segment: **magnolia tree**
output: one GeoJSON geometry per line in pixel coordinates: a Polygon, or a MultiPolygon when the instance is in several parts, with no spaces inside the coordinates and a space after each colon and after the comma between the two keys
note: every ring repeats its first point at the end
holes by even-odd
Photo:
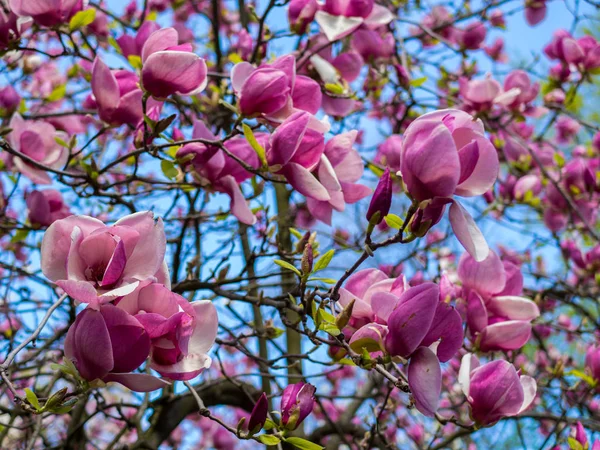
{"type": "Polygon", "coordinates": [[[72,0],[4,0],[0,2],[0,298],[0,447],[8,449],[202,449],[274,448],[283,449],[458,448],[599,449],[600,415],[600,219],[600,121],[592,109],[600,69],[600,44],[594,36],[594,1],[509,0],[428,4],[390,0],[270,0],[258,1],[150,0],[125,2],[72,0]],[[556,7],[562,24],[527,58],[510,55],[502,40],[510,35],[526,42],[530,31],[545,24],[556,7]],[[504,32],[516,19],[526,25],[504,32]]]}

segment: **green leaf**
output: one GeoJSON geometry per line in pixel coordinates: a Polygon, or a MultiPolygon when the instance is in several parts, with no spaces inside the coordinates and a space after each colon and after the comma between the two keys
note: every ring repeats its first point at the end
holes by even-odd
{"type": "Polygon", "coordinates": [[[410,85],[413,87],[419,87],[425,83],[428,79],[426,76],[425,77],[421,77],[419,78],[413,79],[410,81],[410,85]]]}
{"type": "Polygon", "coordinates": [[[573,369],[567,372],[566,371],[566,375],[571,375],[576,377],[584,381],[593,387],[597,384],[597,382],[594,378],[582,371],[575,369],[573,369]]]}
{"type": "Polygon", "coordinates": [[[140,70],[142,67],[142,60],[140,56],[136,55],[129,55],[127,59],[131,66],[136,69],[140,70]]]}
{"type": "Polygon", "coordinates": [[[337,280],[330,278],[312,277],[314,278],[309,278],[308,281],[320,281],[329,284],[334,284],[338,281],[337,280]]]}
{"type": "Polygon", "coordinates": [[[252,130],[247,124],[242,124],[244,136],[248,142],[257,154],[261,163],[263,167],[267,167],[266,155],[265,150],[259,143],[256,139],[252,130]]]}
{"type": "Polygon", "coordinates": [[[28,230],[21,229],[16,231],[15,235],[11,238],[11,243],[17,243],[22,241],[25,240],[28,235],[29,231],[30,230],[28,230]]]}
{"type": "Polygon", "coordinates": [[[40,404],[36,394],[30,389],[26,387],[25,391],[26,397],[28,401],[36,410],[40,410],[40,404]]]}
{"type": "Polygon", "coordinates": [[[305,439],[297,437],[290,437],[285,439],[285,441],[293,445],[297,448],[304,450],[321,450],[325,448],[317,444],[311,442],[305,439]]]}
{"type": "Polygon", "coordinates": [[[55,137],[54,139],[57,144],[63,147],[68,148],[69,148],[69,145],[62,139],[58,137],[55,137]]]}
{"type": "Polygon", "coordinates": [[[276,423],[271,420],[272,419],[267,418],[263,427],[264,430],[267,431],[276,427],[277,426],[276,423]]]}
{"type": "Polygon", "coordinates": [[[342,85],[335,83],[326,83],[324,87],[328,91],[334,94],[338,95],[342,95],[344,92],[344,88],[342,85]]]}
{"type": "Polygon", "coordinates": [[[164,175],[168,178],[172,180],[175,180],[179,172],[178,171],[173,162],[168,160],[162,160],[161,163],[161,169],[164,175]]]}
{"type": "Polygon", "coordinates": [[[319,328],[320,329],[335,337],[336,336],[337,336],[342,333],[341,332],[338,327],[334,324],[327,322],[323,322],[319,328]]]}
{"type": "Polygon", "coordinates": [[[265,434],[258,436],[258,438],[263,444],[268,445],[276,445],[280,443],[280,439],[276,436],[272,435],[265,434]]]}
{"type": "Polygon", "coordinates": [[[334,255],[334,251],[335,250],[331,249],[321,256],[314,266],[313,273],[315,273],[326,268],[330,263],[334,255]]]}
{"type": "Polygon", "coordinates": [[[285,269],[289,270],[295,273],[299,276],[301,276],[301,272],[295,267],[291,264],[285,261],[276,259],[275,261],[274,259],[274,263],[285,269]]]}
{"type": "Polygon", "coordinates": [[[53,90],[47,98],[48,102],[54,102],[60,100],[65,97],[66,91],[66,85],[63,84],[56,87],[53,90]]]}
{"type": "Polygon", "coordinates": [[[584,448],[581,443],[576,440],[576,439],[572,437],[568,437],[568,441],[569,447],[570,450],[584,450],[584,448]]]}
{"type": "Polygon", "coordinates": [[[228,56],[228,60],[234,64],[236,64],[244,61],[238,53],[230,53],[228,56]]]}
{"type": "Polygon", "coordinates": [[[69,23],[69,30],[73,31],[89,25],[94,22],[96,14],[96,9],[90,8],[85,10],[77,12],[71,19],[69,23]]]}
{"type": "Polygon", "coordinates": [[[296,238],[301,239],[303,238],[303,233],[294,228],[289,228],[290,233],[294,235],[296,238]]]}
{"type": "Polygon", "coordinates": [[[398,216],[394,214],[388,214],[388,215],[384,217],[384,219],[387,224],[390,228],[399,229],[401,228],[403,224],[403,220],[398,216]]]}

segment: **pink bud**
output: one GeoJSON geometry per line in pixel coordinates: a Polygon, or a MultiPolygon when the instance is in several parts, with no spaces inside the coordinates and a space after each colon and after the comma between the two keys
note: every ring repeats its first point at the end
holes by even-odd
{"type": "Polygon", "coordinates": [[[314,395],[316,389],[312,384],[300,382],[299,383],[287,386],[283,392],[281,402],[281,422],[284,427],[289,430],[295,430],[302,422],[313,410],[315,400],[314,395]]]}
{"type": "Polygon", "coordinates": [[[377,213],[380,213],[376,223],[379,223],[388,215],[392,199],[392,183],[390,175],[390,171],[387,166],[379,181],[372,198],[366,215],[367,220],[370,221],[373,216],[377,213]]]}

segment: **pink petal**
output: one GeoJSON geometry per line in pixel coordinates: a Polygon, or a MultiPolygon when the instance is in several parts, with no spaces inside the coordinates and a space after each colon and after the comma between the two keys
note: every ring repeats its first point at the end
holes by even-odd
{"type": "Polygon", "coordinates": [[[412,356],[408,368],[408,381],[411,392],[414,399],[416,408],[423,414],[429,417],[433,417],[438,408],[441,386],[442,377],[440,365],[437,357],[434,352],[427,347],[419,347],[412,356]]]}
{"type": "Polygon", "coordinates": [[[454,201],[451,206],[449,212],[449,220],[456,237],[465,249],[474,257],[476,261],[482,261],[489,255],[489,248],[484,237],[471,216],[458,202],[454,201]]]}
{"type": "Polygon", "coordinates": [[[193,95],[200,92],[206,87],[207,81],[207,67],[204,59],[192,53],[177,51],[163,51],[150,55],[144,64],[142,70],[142,81],[144,88],[157,98],[165,98],[172,94],[193,95]]]}
{"type": "Polygon", "coordinates": [[[488,303],[488,310],[495,315],[505,317],[512,320],[520,320],[529,321],[539,317],[540,313],[538,306],[531,300],[526,298],[515,296],[500,296],[498,297],[492,297],[488,303]]]}
{"type": "Polygon", "coordinates": [[[111,373],[103,378],[103,382],[116,382],[136,392],[151,392],[171,385],[172,384],[151,375],[138,373],[111,373]]]}
{"type": "Polygon", "coordinates": [[[302,166],[298,164],[290,162],[283,168],[281,172],[292,186],[294,188],[300,193],[306,196],[322,201],[328,201],[331,197],[323,185],[314,177],[312,173],[302,166]]]}
{"type": "Polygon", "coordinates": [[[458,276],[464,286],[473,289],[482,294],[493,294],[501,291],[505,288],[506,282],[506,275],[503,263],[494,251],[490,251],[487,257],[483,261],[477,262],[474,257],[467,253],[463,253],[458,264],[458,276]]]}
{"type": "Polygon", "coordinates": [[[177,31],[173,28],[164,28],[156,31],[151,34],[146,41],[142,49],[141,57],[144,64],[151,55],[157,52],[165,50],[178,44],[178,39],[179,39],[177,31]]]}
{"type": "Polygon", "coordinates": [[[119,87],[116,79],[109,68],[100,58],[96,58],[92,68],[92,75],[91,88],[99,108],[110,111],[116,109],[120,100],[120,96],[119,87]]]}
{"type": "Polygon", "coordinates": [[[230,175],[227,175],[220,180],[223,187],[231,199],[230,208],[232,213],[239,221],[248,225],[252,225],[256,223],[256,218],[249,207],[248,203],[234,177],[230,175]]]}
{"type": "Polygon", "coordinates": [[[498,350],[515,350],[524,346],[528,341],[531,335],[531,323],[517,320],[510,320],[512,321],[500,322],[488,326],[481,332],[480,348],[483,351],[498,350]]]}

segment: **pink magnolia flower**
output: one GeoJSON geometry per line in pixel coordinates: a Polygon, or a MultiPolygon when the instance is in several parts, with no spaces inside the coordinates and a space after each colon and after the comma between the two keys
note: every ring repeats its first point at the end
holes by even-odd
{"type": "Polygon", "coordinates": [[[68,206],[64,202],[61,193],[52,189],[40,191],[34,191],[29,194],[26,199],[26,203],[28,208],[28,219],[32,225],[46,227],[50,225],[54,222],[72,215],[68,206]]]}
{"type": "MultiPolygon", "coordinates": [[[[41,121],[26,121],[18,114],[14,114],[10,122],[9,126],[12,130],[8,138],[12,148],[42,165],[49,168],[62,170],[68,159],[69,153],[68,149],[59,145],[55,140],[57,133],[55,129],[51,124],[41,121]]],[[[36,184],[51,184],[51,180],[49,175],[46,171],[35,166],[20,157],[14,156],[12,161],[16,169],[36,184]]]]}
{"type": "Polygon", "coordinates": [[[63,24],[67,24],[73,15],[87,7],[87,0],[9,0],[9,4],[12,11],[19,16],[26,17],[32,17],[35,22],[42,26],[51,27],[63,24]]]}
{"type": "Polygon", "coordinates": [[[8,85],[0,90],[0,107],[8,112],[14,111],[20,104],[21,98],[12,85],[8,85]]]}
{"type": "Polygon", "coordinates": [[[141,54],[142,66],[141,78],[144,89],[157,99],[164,99],[174,94],[187,95],[194,95],[204,90],[207,84],[207,67],[204,59],[193,53],[191,43],[178,45],[178,32],[173,28],[165,28],[153,32],[144,43],[141,54]]]}
{"type": "Polygon", "coordinates": [[[376,269],[365,269],[351,276],[340,290],[340,304],[346,307],[354,300],[351,320],[344,333],[352,336],[348,344],[358,353],[365,347],[370,353],[379,354],[383,352],[409,359],[408,379],[417,409],[426,415],[433,416],[437,409],[441,388],[441,376],[440,361],[446,362],[460,349],[463,340],[462,321],[457,311],[442,299],[439,287],[433,283],[427,282],[411,288],[406,285],[404,278],[390,279],[382,272],[376,269]]]}
{"type": "Polygon", "coordinates": [[[489,250],[484,238],[469,214],[452,196],[457,195],[467,197],[482,195],[492,187],[498,175],[499,165],[496,149],[485,136],[483,124],[480,120],[475,120],[466,112],[455,110],[441,110],[423,115],[410,124],[404,135],[401,159],[401,174],[411,196],[418,202],[430,201],[432,212],[431,223],[438,221],[447,203],[451,203],[449,219],[457,238],[467,251],[481,261],[487,257],[489,250]]]}
{"type": "Polygon", "coordinates": [[[105,382],[118,382],[133,390],[141,392],[148,392],[164,387],[167,383],[150,375],[138,373],[130,373],[143,363],[149,355],[151,343],[149,335],[139,321],[131,315],[113,305],[101,305],[98,310],[87,308],[78,314],[75,321],[68,331],[65,343],[65,357],[73,362],[82,378],[89,381],[93,381],[99,379],[105,382]]]}
{"type": "Polygon", "coordinates": [[[475,21],[462,28],[453,28],[452,37],[454,41],[458,44],[461,49],[468,50],[478,50],[484,42],[487,32],[485,25],[479,21],[475,21]]]}
{"type": "MultiPolygon", "coordinates": [[[[311,172],[318,166],[324,151],[324,139],[322,134],[309,127],[311,116],[306,112],[297,112],[286,119],[275,131],[270,137],[266,147],[266,156],[269,167],[276,173],[283,175],[296,190],[307,197],[320,201],[331,201],[331,196],[323,183],[329,184],[329,188],[334,188],[330,179],[319,181],[311,172]]],[[[328,168],[331,179],[331,168],[328,168]]]]}
{"type": "Polygon", "coordinates": [[[403,141],[402,136],[394,134],[387,138],[383,143],[379,145],[374,161],[377,164],[389,167],[390,171],[394,173],[400,171],[401,167],[401,161],[400,163],[402,144],[403,141]]]}
{"type": "Polygon", "coordinates": [[[375,30],[363,28],[353,31],[351,40],[352,48],[362,56],[366,61],[374,61],[389,58],[395,54],[395,42],[393,34],[388,31],[385,26],[375,30]]]}
{"type": "Polygon", "coordinates": [[[485,46],[483,47],[486,54],[493,60],[497,62],[504,63],[508,62],[508,55],[504,51],[504,41],[502,38],[498,38],[489,46],[485,46]]]}
{"type": "Polygon", "coordinates": [[[329,225],[331,224],[333,210],[344,211],[346,204],[352,204],[371,194],[371,189],[361,184],[356,183],[362,176],[364,169],[363,163],[358,152],[353,147],[358,131],[351,131],[336,136],[326,143],[323,155],[316,170],[320,182],[325,188],[330,196],[330,200],[319,200],[308,196],[307,201],[307,206],[311,214],[316,218],[329,225]]]}
{"type": "Polygon", "coordinates": [[[143,115],[142,101],[143,93],[138,86],[138,79],[137,75],[131,72],[123,70],[111,71],[101,59],[96,58],[92,70],[92,78],[91,83],[92,91],[98,110],[100,118],[107,123],[115,125],[128,124],[134,126],[142,119],[143,115]]]}
{"type": "MultiPolygon", "coordinates": [[[[250,178],[252,174],[244,169],[239,163],[215,146],[210,146],[200,143],[191,143],[185,145],[178,150],[177,155],[178,160],[188,160],[187,155],[192,155],[190,160],[183,165],[191,165],[194,170],[193,174],[198,180],[203,185],[228,195],[231,199],[230,210],[241,222],[250,225],[256,223],[256,218],[250,209],[239,184],[250,178]]],[[[259,164],[257,155],[244,138],[237,137],[227,141],[225,145],[230,152],[251,166],[257,168],[259,164]]],[[[196,121],[194,125],[193,138],[197,139],[218,140],[202,122],[196,121]]],[[[260,144],[264,146],[268,135],[256,133],[255,137],[260,144]]]]}
{"type": "Polygon", "coordinates": [[[588,70],[600,67],[600,45],[593,36],[586,36],[580,39],[576,39],[565,30],[559,30],[554,33],[552,41],[544,48],[544,53],[551,59],[557,60],[561,61],[564,65],[575,64],[581,69],[588,70]]]}
{"type": "Polygon", "coordinates": [[[21,19],[12,11],[6,13],[3,8],[0,8],[0,49],[5,49],[13,42],[18,40],[20,36],[23,27],[22,24],[23,19],[21,19]]]}
{"type": "Polygon", "coordinates": [[[504,92],[519,91],[513,101],[506,106],[514,109],[528,104],[536,98],[540,90],[540,86],[539,83],[532,83],[528,74],[522,70],[514,70],[505,78],[504,85],[504,92]]]}
{"type": "Polygon", "coordinates": [[[286,55],[277,59],[270,64],[264,64],[257,68],[246,62],[236,63],[231,72],[231,78],[232,86],[239,100],[240,112],[246,116],[258,116],[263,118],[268,122],[276,126],[296,112],[305,111],[311,114],[311,127],[318,131],[325,132],[329,130],[329,123],[321,122],[314,116],[321,106],[322,95],[320,85],[307,76],[296,74],[296,61],[294,55],[286,55]]]}
{"type": "Polygon", "coordinates": [[[379,212],[379,218],[376,223],[379,223],[388,215],[392,199],[392,183],[389,168],[386,168],[379,181],[370,203],[366,216],[367,220],[370,222],[375,214],[379,212]]]}
{"type": "Polygon", "coordinates": [[[132,55],[141,56],[143,47],[145,43],[153,32],[160,30],[160,25],[153,21],[145,21],[137,32],[135,37],[125,34],[116,39],[121,49],[121,51],[126,58],[132,55]]]}
{"type": "Polygon", "coordinates": [[[585,365],[586,368],[594,380],[600,381],[600,347],[595,345],[591,345],[586,352],[585,365]]]}
{"type": "MultiPolygon", "coordinates": [[[[351,98],[347,85],[357,79],[364,64],[362,56],[357,51],[352,51],[341,53],[334,57],[331,52],[331,48],[327,47],[326,49],[310,57],[310,62],[324,84],[334,84],[344,87],[347,92],[341,95],[335,96],[331,95],[326,91],[322,99],[322,107],[326,114],[336,117],[344,117],[354,111],[357,101],[351,98]]],[[[327,42],[321,34],[311,42],[313,47],[322,46],[327,42]]]]}
{"type": "Polygon", "coordinates": [[[493,424],[502,418],[518,415],[528,408],[535,399],[537,388],[536,382],[532,377],[524,375],[519,376],[513,365],[503,360],[494,361],[481,365],[478,359],[472,354],[467,354],[463,357],[459,375],[459,382],[471,408],[471,416],[476,423],[483,426],[493,424]]]}
{"type": "Polygon", "coordinates": [[[291,0],[288,7],[288,19],[290,24],[290,28],[297,34],[303,34],[314,19],[314,18],[319,6],[316,0],[291,0]]]}
{"type": "Polygon", "coordinates": [[[325,3],[315,15],[315,19],[319,25],[329,41],[336,41],[348,35],[364,24],[365,27],[372,29],[389,23],[394,19],[394,15],[386,8],[377,4],[372,0],[326,0],[325,3]]]}
{"type": "Polygon", "coordinates": [[[168,274],[164,261],[166,241],[162,219],[155,220],[151,211],[137,213],[123,217],[110,227],[99,220],[88,216],[71,216],[54,222],[47,230],[43,237],[41,249],[41,268],[45,276],[56,283],[73,299],[83,303],[88,303],[97,310],[100,304],[106,303],[133,292],[145,281],[152,280],[168,283],[168,274]]]}
{"type": "Polygon", "coordinates": [[[529,25],[534,26],[538,24],[544,20],[546,16],[547,12],[546,0],[526,0],[525,17],[526,20],[529,25]]]}
{"type": "MultiPolygon", "coordinates": [[[[453,29],[450,25],[453,21],[453,17],[446,7],[440,5],[436,5],[431,8],[430,13],[425,16],[421,22],[421,25],[427,29],[433,30],[445,39],[452,40],[453,29]]],[[[422,28],[414,26],[416,27],[411,27],[411,34],[419,36],[420,39],[424,47],[432,47],[436,42],[433,37],[423,32],[422,28]]]]}
{"type": "Polygon", "coordinates": [[[256,403],[248,419],[247,426],[248,431],[253,434],[261,430],[265,423],[267,418],[269,405],[268,404],[268,400],[266,394],[263,392],[256,403]]]}
{"type": "Polygon", "coordinates": [[[470,255],[466,253],[462,255],[458,265],[458,277],[462,281],[464,296],[467,302],[467,324],[472,334],[476,337],[481,351],[502,350],[514,350],[520,348],[527,343],[531,334],[531,321],[540,315],[539,307],[532,301],[521,296],[523,287],[523,277],[519,268],[509,261],[501,261],[494,251],[490,251],[485,260],[478,262],[470,255]]]}
{"type": "Polygon", "coordinates": [[[300,382],[295,384],[287,386],[283,392],[281,402],[281,422],[284,427],[289,430],[295,430],[301,423],[313,410],[315,400],[314,395],[316,387],[308,383],[300,382]]]}
{"type": "Polygon", "coordinates": [[[218,318],[215,306],[209,300],[197,301],[191,303],[162,284],[151,283],[124,297],[118,302],[117,307],[135,317],[142,325],[148,334],[151,341],[151,360],[150,367],[162,375],[174,380],[189,380],[197,376],[211,365],[212,360],[207,354],[213,345],[218,332],[218,318]]]}
{"type": "Polygon", "coordinates": [[[564,144],[570,142],[577,134],[581,128],[581,124],[576,120],[568,116],[562,115],[556,120],[555,127],[557,134],[557,141],[564,144]]]}
{"type": "Polygon", "coordinates": [[[492,78],[488,75],[486,78],[478,80],[468,80],[462,77],[459,79],[460,93],[466,103],[469,110],[475,112],[487,111],[491,110],[494,105],[511,105],[516,101],[521,92],[519,88],[514,88],[504,91],[500,83],[492,78]]]}

